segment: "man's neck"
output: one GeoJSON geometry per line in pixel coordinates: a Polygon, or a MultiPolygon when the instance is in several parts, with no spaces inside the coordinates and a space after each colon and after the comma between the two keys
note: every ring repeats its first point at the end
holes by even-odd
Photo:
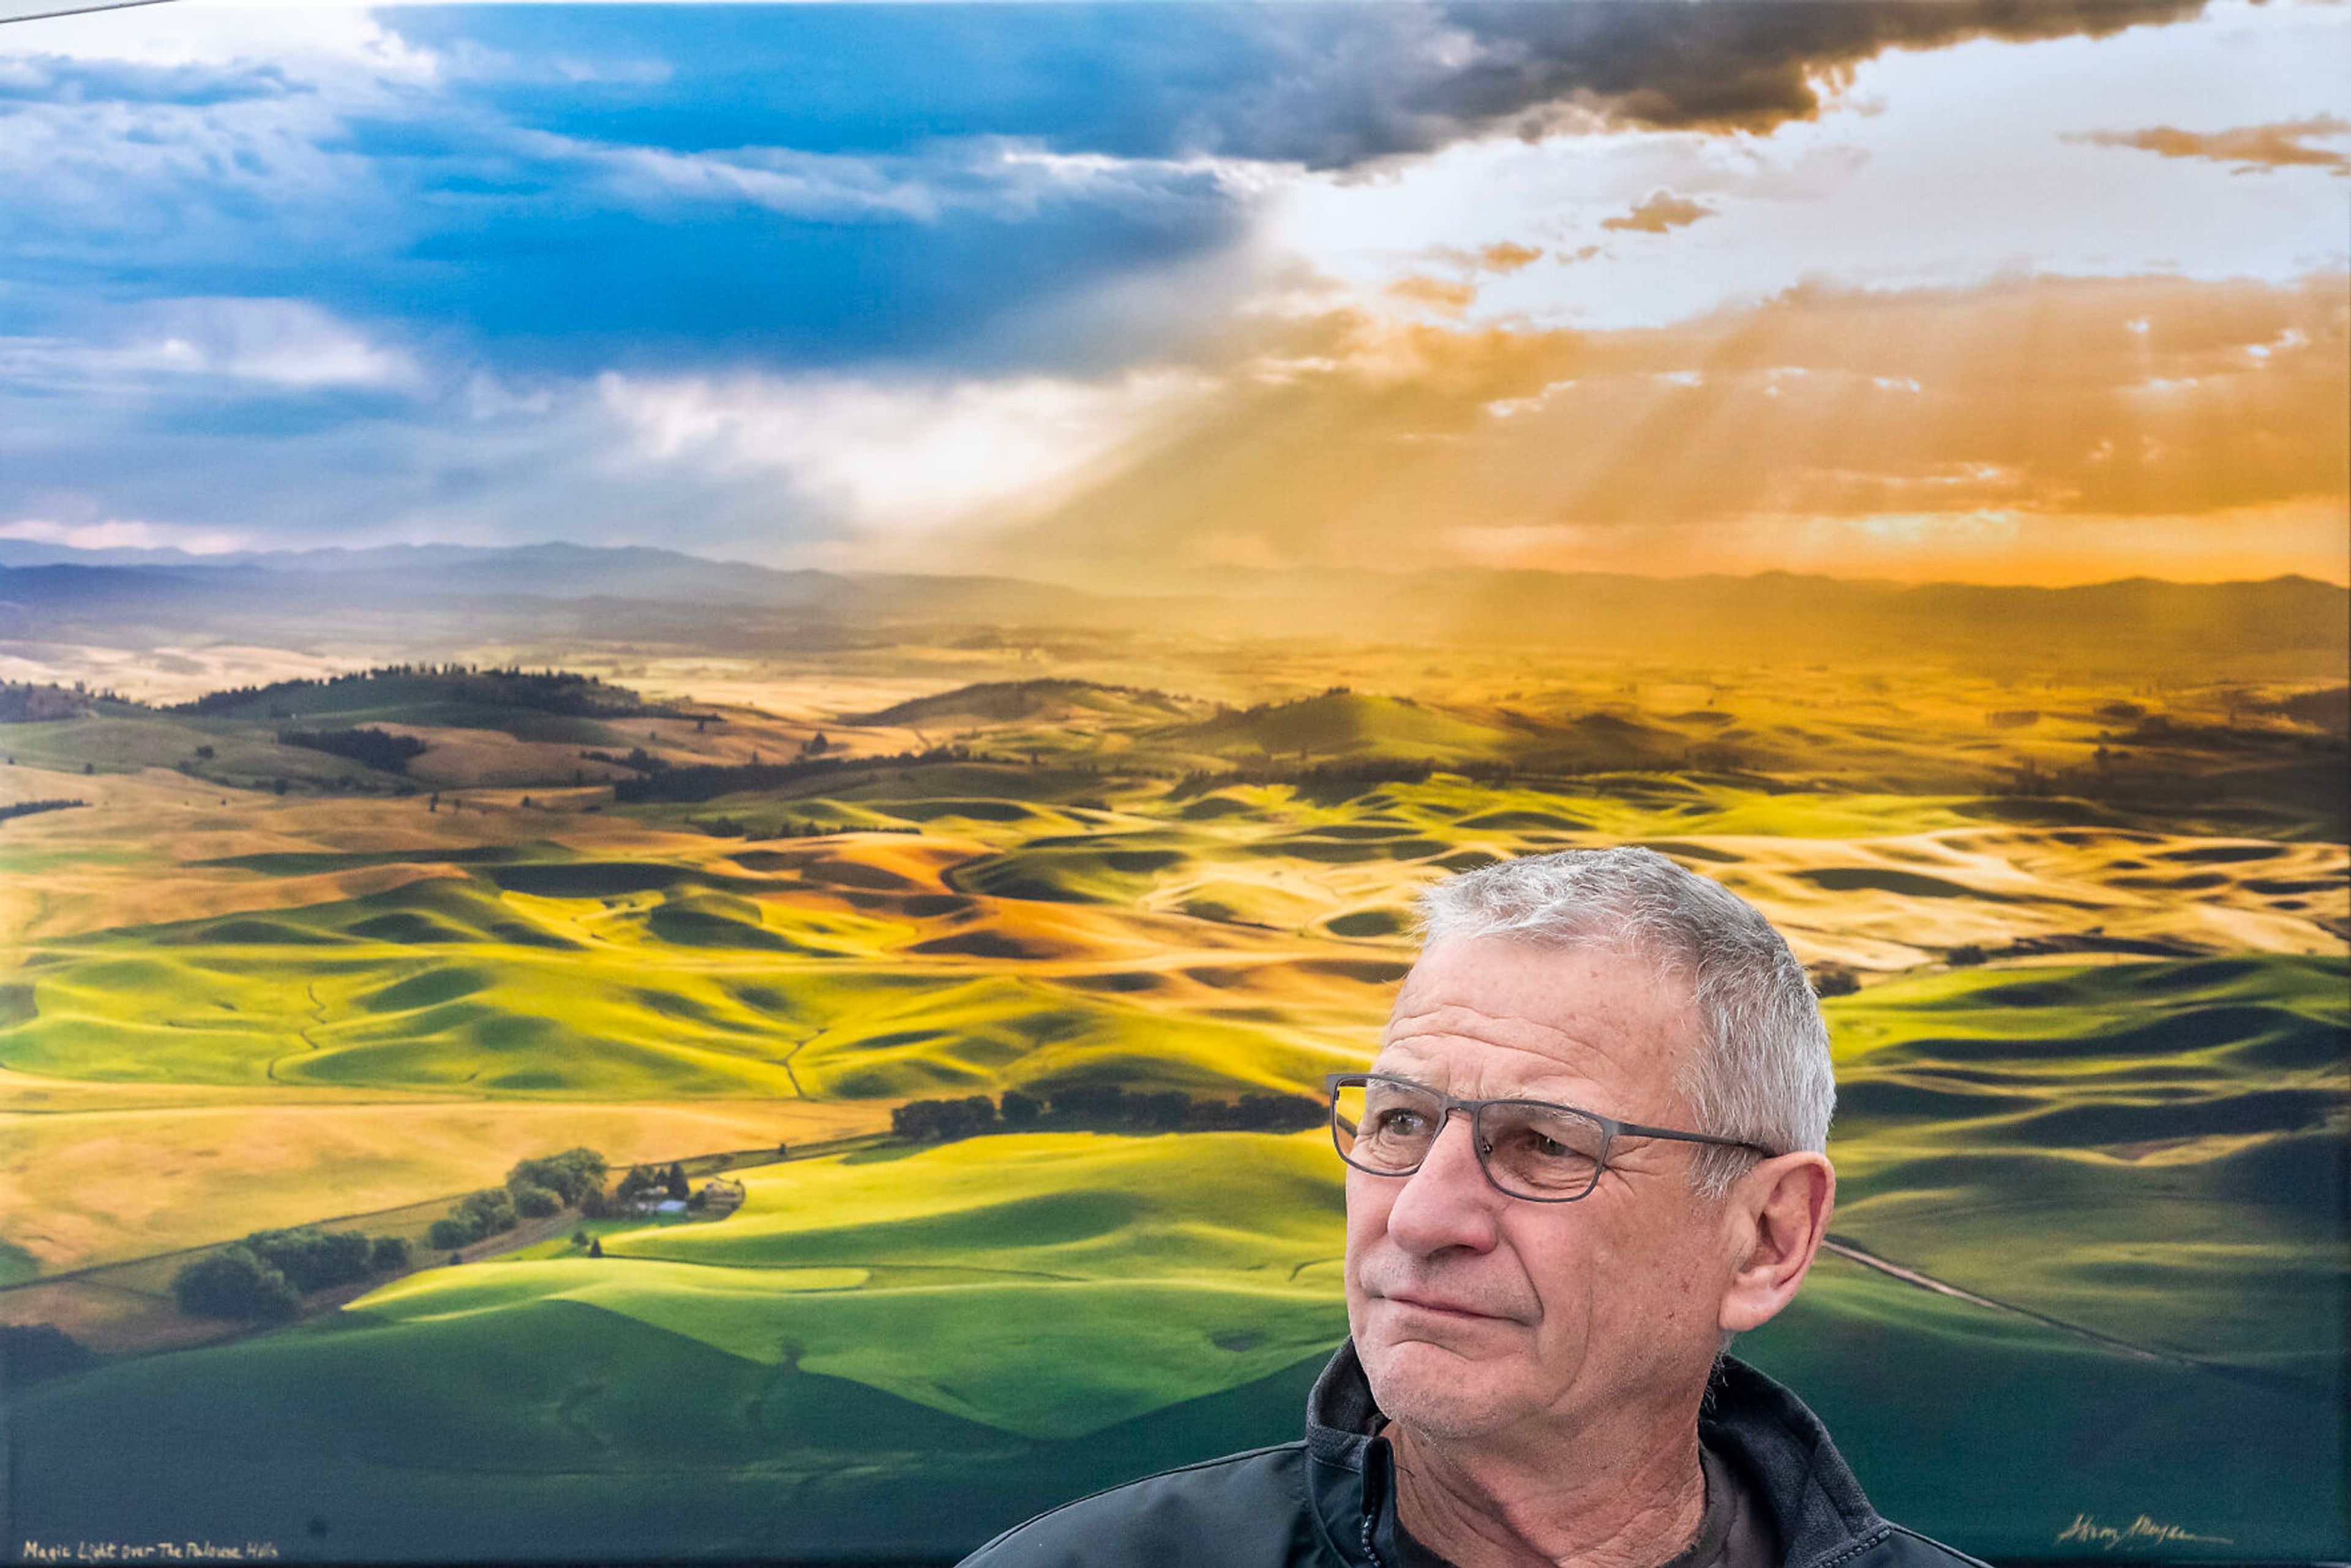
{"type": "Polygon", "coordinates": [[[1400,1523],[1418,1542],[1461,1568],[1657,1568],[1695,1539],[1705,1518],[1706,1490],[1694,1423],[1647,1447],[1580,1441],[1569,1450],[1507,1448],[1501,1444],[1455,1444],[1422,1436],[1397,1423],[1385,1429],[1395,1453],[1400,1523]]]}

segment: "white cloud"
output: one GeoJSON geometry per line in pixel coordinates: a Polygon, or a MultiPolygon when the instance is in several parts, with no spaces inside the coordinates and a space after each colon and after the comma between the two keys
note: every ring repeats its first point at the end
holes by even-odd
{"type": "Polygon", "coordinates": [[[1095,154],[1059,155],[1017,137],[970,136],[932,145],[920,155],[877,157],[759,146],[688,152],[653,147],[623,147],[545,133],[531,133],[527,139],[542,153],[571,156],[603,166],[613,193],[638,204],[668,199],[754,204],[789,216],[820,220],[882,216],[931,223],[959,210],[1029,216],[1051,199],[1072,199],[1134,211],[1178,210],[1201,200],[1204,188],[1213,186],[1219,196],[1248,200],[1296,172],[1226,158],[1134,159],[1095,154]]]}
{"type": "Polygon", "coordinates": [[[82,549],[178,549],[193,554],[219,554],[247,548],[247,541],[229,532],[128,519],[114,519],[85,524],[68,524],[44,518],[24,518],[0,524],[0,538],[58,545],[82,549]]]}
{"type": "Polygon", "coordinates": [[[1541,410],[1558,396],[1574,388],[1578,382],[1573,378],[1551,381],[1535,393],[1521,397],[1491,400],[1485,403],[1485,410],[1493,417],[1505,419],[1541,410]]]}
{"type": "Polygon", "coordinates": [[[298,77],[356,75],[420,84],[437,78],[440,63],[434,53],[386,30],[365,7],[342,4],[225,4],[219,0],[176,0],[172,3],[16,22],[0,32],[0,57],[50,55],[75,59],[119,61],[154,67],[274,64],[298,77]]]}
{"type": "Polygon", "coordinates": [[[775,150],[743,150],[726,155],[674,152],[651,147],[632,147],[607,153],[580,142],[575,150],[606,158],[616,192],[635,201],[662,196],[751,204],[790,216],[814,218],[888,214],[924,221],[936,217],[942,209],[936,194],[922,183],[894,180],[870,159],[775,150]]]}
{"type": "Polygon", "coordinates": [[[219,376],[299,389],[341,386],[413,387],[422,376],[405,351],[373,344],[360,332],[308,302],[287,299],[200,298],[165,301],[137,310],[123,338],[112,343],[89,343],[53,338],[0,338],[0,375],[58,384],[102,385],[182,376],[219,376]]]}
{"type": "Polygon", "coordinates": [[[364,385],[381,386],[413,382],[416,369],[403,353],[378,347],[323,310],[300,300],[231,299],[189,303],[185,336],[173,338],[172,344],[188,344],[205,368],[228,375],[290,386],[364,385]]]}
{"type": "Polygon", "coordinates": [[[911,530],[1040,507],[1147,425],[1201,395],[1213,383],[1195,373],[1162,370],[1097,383],[1044,378],[938,383],[894,383],[833,378],[637,379],[609,372],[596,382],[604,406],[630,434],[637,459],[689,465],[723,478],[769,474],[852,524],[889,531],[911,530]]]}

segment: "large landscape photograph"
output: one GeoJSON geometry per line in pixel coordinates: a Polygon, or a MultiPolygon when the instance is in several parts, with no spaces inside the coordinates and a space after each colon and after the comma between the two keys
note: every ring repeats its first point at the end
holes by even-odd
{"type": "Polygon", "coordinates": [[[1839,1076],[1832,1235],[1800,1299],[1737,1352],[1804,1396],[1886,1515],[1997,1560],[2338,1561],[2351,1552],[2345,1354],[2351,1287],[2351,10],[2294,0],[1594,0],[1557,4],[264,6],[175,3],[0,24],[0,1549],[11,1562],[949,1562],[1042,1508],[1155,1469],[1300,1436],[1308,1385],[1343,1335],[1342,1179],[1321,1085],[1367,1062],[1416,946],[1415,894],[1454,872],[1564,847],[1645,844],[1737,890],[1784,930],[1823,998],[1839,1076]]]}

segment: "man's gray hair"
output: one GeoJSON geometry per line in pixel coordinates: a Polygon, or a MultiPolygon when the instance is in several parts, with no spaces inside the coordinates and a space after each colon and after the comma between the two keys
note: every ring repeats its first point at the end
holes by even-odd
{"type": "MultiPolygon", "coordinates": [[[[1758,1144],[1778,1151],[1824,1150],[1834,1102],[1834,1082],[1826,1030],[1807,972],[1764,915],[1735,894],[1652,850],[1624,847],[1571,851],[1510,860],[1451,877],[1425,890],[1417,899],[1425,941],[1491,936],[1563,949],[1596,944],[1642,955],[1689,984],[1701,1035],[1677,1082],[1699,1131],[1758,1144]]],[[[1743,1150],[1699,1145],[1693,1169],[1694,1184],[1709,1199],[1723,1197],[1754,1157],[1743,1150]]]]}

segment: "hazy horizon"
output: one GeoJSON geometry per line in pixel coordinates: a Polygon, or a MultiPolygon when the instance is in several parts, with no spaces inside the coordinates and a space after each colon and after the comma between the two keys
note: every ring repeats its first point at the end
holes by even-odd
{"type": "MultiPolygon", "coordinates": [[[[524,553],[558,548],[596,551],[649,549],[712,566],[737,566],[780,573],[812,572],[843,577],[870,576],[945,579],[990,577],[1115,597],[1174,597],[1208,591],[1207,584],[1089,583],[1044,572],[1029,574],[1007,568],[992,570],[925,570],[916,567],[790,567],[664,545],[646,544],[587,545],[553,538],[489,547],[452,539],[398,541],[359,547],[324,545],[204,550],[174,548],[83,547],[0,538],[0,568],[82,564],[218,566],[337,553],[356,557],[376,552],[450,550],[524,553]]],[[[2351,580],[2286,570],[2268,577],[2179,578],[2151,572],[2059,581],[2016,583],[1937,577],[1855,576],[1771,567],[1744,572],[1604,570],[1548,567],[1488,568],[1460,566],[1435,570],[1437,575],[1490,572],[1630,579],[1655,582],[1744,581],[1783,577],[1849,586],[1901,590],[1940,587],[2009,588],[2045,591],[2112,587],[2142,582],[2166,586],[2217,588],[2300,581],[2351,590],[2351,580]]],[[[1308,569],[1211,568],[1221,582],[1284,581],[1308,569]]],[[[1343,576],[1411,579],[1431,576],[1431,568],[1386,569],[1369,565],[1348,568],[1343,576]]]]}

